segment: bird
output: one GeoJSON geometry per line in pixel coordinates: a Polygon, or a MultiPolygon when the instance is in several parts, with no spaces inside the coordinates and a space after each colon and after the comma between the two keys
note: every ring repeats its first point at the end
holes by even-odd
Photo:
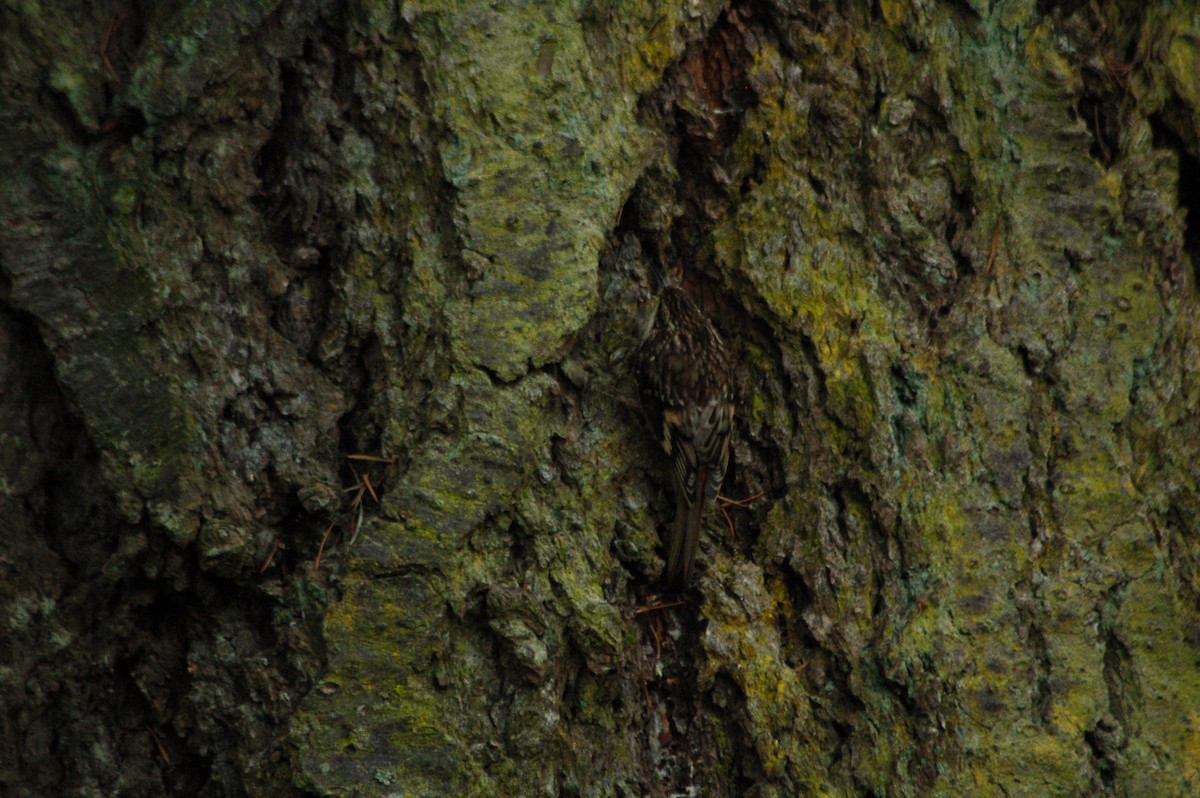
{"type": "Polygon", "coordinates": [[[637,355],[637,382],[643,408],[670,462],[677,509],[668,542],[664,581],[677,589],[686,589],[690,584],[698,545],[703,511],[717,495],[727,471],[734,410],[733,370],[726,345],[709,319],[683,289],[668,284],[639,311],[644,338],[637,355]]]}

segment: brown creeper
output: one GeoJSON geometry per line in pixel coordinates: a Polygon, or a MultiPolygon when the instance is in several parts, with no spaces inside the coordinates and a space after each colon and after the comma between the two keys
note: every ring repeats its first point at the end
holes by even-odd
{"type": "Polygon", "coordinates": [[[660,443],[672,462],[672,474],[676,499],[676,514],[667,547],[666,582],[683,589],[689,585],[698,542],[703,509],[716,497],[727,470],[733,413],[733,377],[729,355],[719,334],[689,296],[679,288],[665,287],[643,320],[649,330],[639,353],[638,380],[643,405],[655,430],[661,435],[660,443]]]}

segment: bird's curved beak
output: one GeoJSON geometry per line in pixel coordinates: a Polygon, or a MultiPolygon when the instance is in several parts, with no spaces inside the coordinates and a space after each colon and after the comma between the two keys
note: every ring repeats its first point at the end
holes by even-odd
{"type": "Polygon", "coordinates": [[[635,317],[637,340],[639,346],[645,342],[649,336],[655,322],[661,299],[660,293],[655,292],[638,303],[635,317]]]}

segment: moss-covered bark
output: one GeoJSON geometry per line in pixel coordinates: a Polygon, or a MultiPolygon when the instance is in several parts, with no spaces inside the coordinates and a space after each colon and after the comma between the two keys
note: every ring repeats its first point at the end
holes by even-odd
{"type": "Polygon", "coordinates": [[[350,3],[284,2],[73,9],[14,4],[1,16],[0,254],[0,603],[7,621],[0,662],[0,790],[17,794],[612,795],[1200,795],[1200,580],[1197,268],[1200,240],[1200,22],[1177,4],[924,2],[824,3],[350,3]],[[709,520],[696,589],[680,605],[657,593],[657,532],[673,506],[660,457],[631,400],[632,299],[651,265],[676,268],[737,353],[740,390],[731,497],[763,496],[709,520]],[[342,497],[365,473],[374,481],[360,508],[342,497]]]}

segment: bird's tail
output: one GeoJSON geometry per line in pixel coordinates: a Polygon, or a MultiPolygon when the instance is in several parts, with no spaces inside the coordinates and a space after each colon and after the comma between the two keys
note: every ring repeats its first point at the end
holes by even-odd
{"type": "Polygon", "coordinates": [[[680,494],[677,499],[676,515],[669,545],[666,573],[667,581],[679,589],[685,589],[690,585],[695,558],[699,544],[702,514],[706,501],[706,494],[708,478],[708,469],[702,467],[698,471],[691,495],[684,497],[680,494]]]}

